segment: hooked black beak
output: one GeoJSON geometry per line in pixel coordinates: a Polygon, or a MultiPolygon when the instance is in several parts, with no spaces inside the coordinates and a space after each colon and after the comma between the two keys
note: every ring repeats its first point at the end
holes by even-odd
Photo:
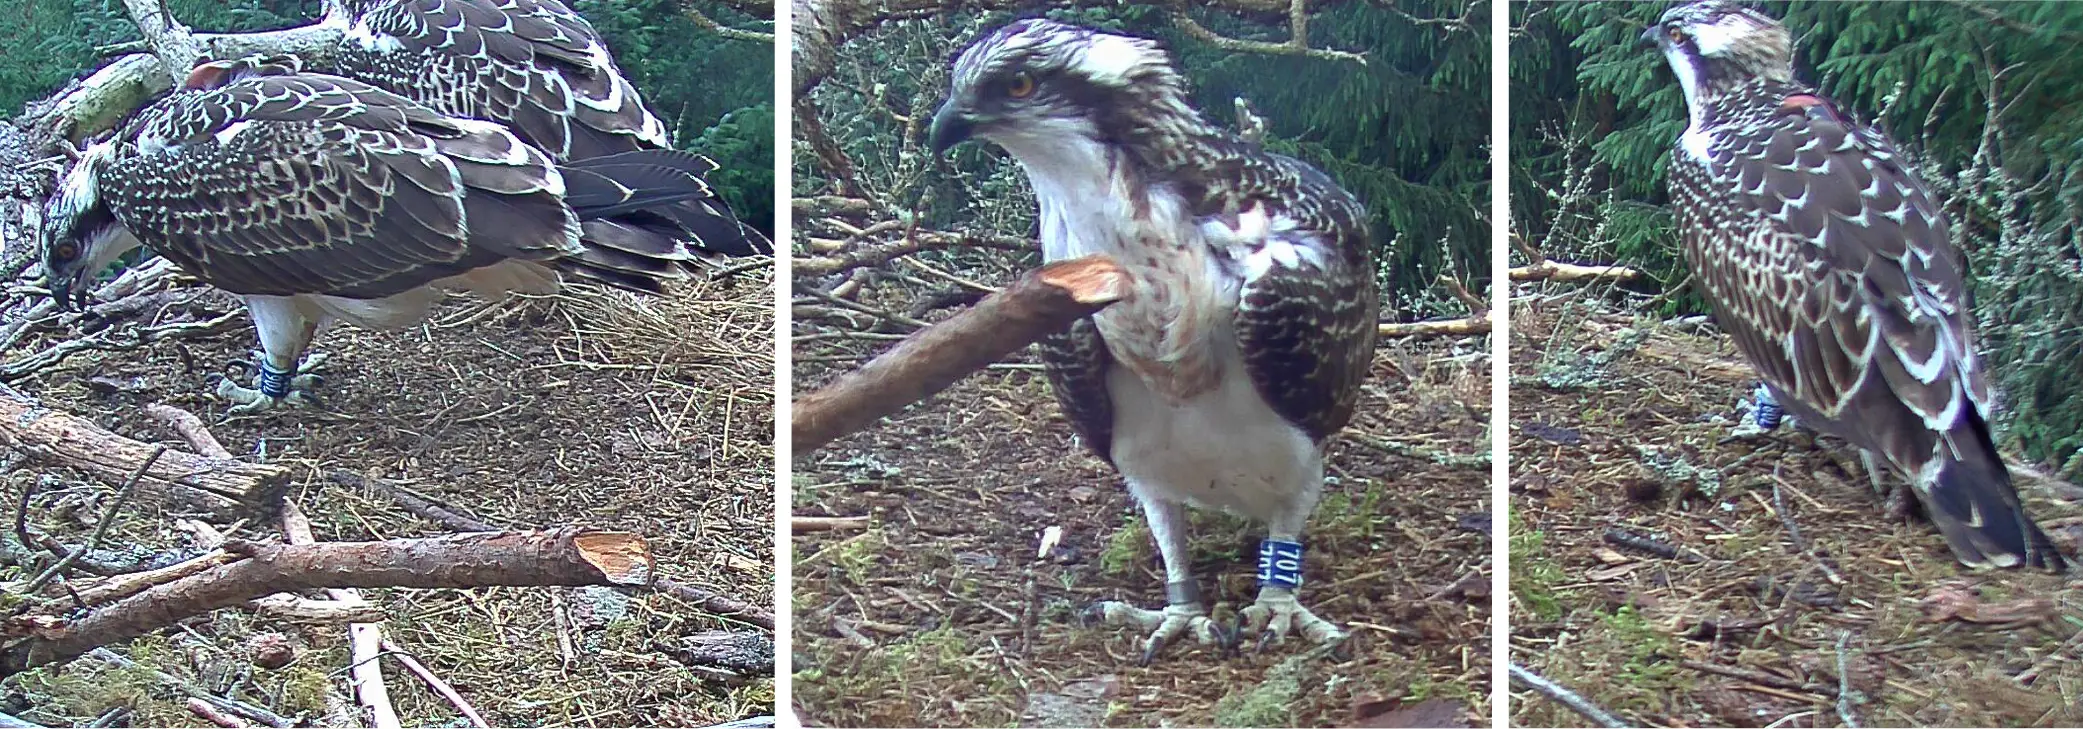
{"type": "Polygon", "coordinates": [[[1658,47],[1660,39],[1660,25],[1651,25],[1640,35],[1638,45],[1643,48],[1658,47]]]}
{"type": "Polygon", "coordinates": [[[81,310],[85,307],[87,292],[84,290],[75,290],[72,276],[53,273],[47,274],[49,295],[58,309],[64,312],[72,312],[81,310]]]}
{"type": "Polygon", "coordinates": [[[951,98],[935,114],[929,132],[929,145],[935,157],[944,154],[947,149],[970,138],[974,129],[973,120],[965,113],[959,110],[955,101],[951,98]]]}

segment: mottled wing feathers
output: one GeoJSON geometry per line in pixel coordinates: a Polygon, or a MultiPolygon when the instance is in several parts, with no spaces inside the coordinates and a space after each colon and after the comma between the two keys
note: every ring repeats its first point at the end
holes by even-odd
{"type": "Polygon", "coordinates": [[[1758,333],[1768,380],[1835,418],[1840,415],[1870,372],[1881,376],[1905,407],[1935,427],[1950,422],[1966,404],[1987,402],[1987,385],[1973,355],[1966,290],[1959,252],[1949,243],[1943,212],[1882,139],[1854,130],[1822,102],[1787,107],[1774,121],[1734,137],[1725,149],[1730,158],[1724,183],[1735,204],[1764,217],[1752,240],[1702,273],[1714,299],[1735,303],[1730,313],[1758,333]]]}
{"type": "Polygon", "coordinates": [[[1336,274],[1278,268],[1245,285],[1235,322],[1246,369],[1255,385],[1277,413],[1320,442],[1348,424],[1372,358],[1377,329],[1377,296],[1371,274],[1349,271],[1336,274]]]}
{"type": "Polygon", "coordinates": [[[1878,453],[1918,489],[1921,499],[1961,560],[1969,564],[2062,564],[2024,512],[1991,440],[1984,413],[1991,402],[1989,385],[1975,353],[1963,257],[1950,241],[1944,211],[1883,136],[1853,124],[1827,100],[1792,85],[1764,82],[1717,109],[1710,164],[1702,164],[1681,145],[1672,173],[1681,231],[1699,285],[1716,310],[1718,320],[1788,408],[1805,421],[1878,453]]]}
{"type": "Polygon", "coordinates": [[[247,79],[211,90],[178,93],[147,109],[119,140],[125,151],[100,172],[103,192],[113,213],[147,245],[213,285],[241,294],[321,293],[361,298],[388,296],[507,258],[546,260],[577,252],[578,221],[560,200],[564,184],[547,158],[493,124],[444,118],[386,92],[352,81],[314,74],[247,79]]]}
{"type": "Polygon", "coordinates": [[[1239,142],[1219,146],[1198,177],[1202,213],[1226,218],[1257,209],[1270,221],[1262,240],[1236,242],[1244,280],[1234,321],[1245,367],[1256,387],[1277,413],[1320,442],[1349,422],[1374,353],[1379,309],[1365,207],[1327,176],[1299,160],[1259,151],[1255,145],[1239,142]],[[1320,255],[1282,255],[1268,249],[1320,251],[1320,255]],[[1264,266],[1250,262],[1254,256],[1264,259],[1264,266]]]}
{"type": "Polygon", "coordinates": [[[1093,320],[1089,317],[1076,320],[1066,331],[1046,338],[1037,345],[1052,390],[1065,416],[1088,448],[1101,458],[1112,464],[1111,452],[1114,414],[1106,377],[1114,361],[1093,320]]]}
{"type": "Polygon", "coordinates": [[[448,113],[508,123],[518,135],[562,161],[670,145],[663,124],[647,110],[639,93],[615,65],[600,36],[589,23],[558,0],[384,0],[360,12],[336,62],[342,75],[363,79],[448,113]]]}

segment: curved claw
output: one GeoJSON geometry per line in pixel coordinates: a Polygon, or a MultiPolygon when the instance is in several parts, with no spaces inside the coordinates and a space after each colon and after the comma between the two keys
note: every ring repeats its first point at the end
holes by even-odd
{"type": "Polygon", "coordinates": [[[1317,616],[1299,603],[1291,591],[1283,588],[1269,587],[1263,588],[1254,604],[1243,609],[1240,614],[1240,632],[1257,636],[1257,650],[1263,651],[1268,645],[1283,643],[1288,636],[1295,633],[1315,644],[1324,645],[1342,644],[1348,636],[1345,632],[1329,621],[1317,616]]]}
{"type": "Polygon", "coordinates": [[[1081,613],[1081,620],[1089,625],[1096,622],[1111,625],[1127,625],[1150,631],[1145,642],[1138,665],[1147,666],[1180,636],[1190,634],[1202,644],[1216,646],[1225,650],[1234,645],[1234,633],[1226,632],[1197,605],[1172,605],[1160,610],[1143,609],[1117,601],[1106,601],[1095,604],[1081,613]]]}

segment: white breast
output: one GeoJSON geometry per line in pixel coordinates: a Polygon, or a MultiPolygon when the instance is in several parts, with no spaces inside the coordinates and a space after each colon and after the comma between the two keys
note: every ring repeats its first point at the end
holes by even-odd
{"type": "MultiPolygon", "coordinates": [[[[1139,498],[1191,502],[1265,521],[1313,502],[1321,485],[1322,455],[1310,437],[1275,413],[1244,370],[1233,323],[1242,283],[1239,272],[1253,261],[1229,261],[1228,241],[1210,241],[1209,234],[1236,236],[1245,229],[1262,234],[1276,222],[1246,214],[1235,230],[1211,231],[1193,223],[1182,200],[1167,191],[1151,191],[1140,218],[1126,181],[1111,174],[1103,149],[1094,144],[1067,146],[1054,137],[1045,149],[1023,150],[1018,143],[1006,145],[1025,166],[1039,198],[1044,258],[1053,261],[1098,254],[1113,255],[1139,279],[1135,295],[1101,313],[1101,332],[1118,361],[1159,351],[1203,359],[1210,379],[1185,389],[1118,363],[1107,375],[1115,418],[1111,456],[1139,498]],[[1191,330],[1194,348],[1169,340],[1191,330]]],[[[1287,245],[1266,249],[1269,258],[1313,256],[1287,245]]]]}

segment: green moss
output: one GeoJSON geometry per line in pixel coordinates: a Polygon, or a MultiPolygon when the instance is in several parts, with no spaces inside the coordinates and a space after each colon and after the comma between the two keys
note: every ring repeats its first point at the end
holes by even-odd
{"type": "Polygon", "coordinates": [[[1516,509],[1507,509],[1512,594],[1521,605],[1533,614],[1545,620],[1559,619],[1562,614],[1561,604],[1553,588],[1562,583],[1564,575],[1561,569],[1550,560],[1544,551],[1545,535],[1541,532],[1527,528],[1518,517],[1516,509]]]}
{"type": "Polygon", "coordinates": [[[1107,549],[1101,554],[1100,565],[1103,574],[1114,576],[1125,576],[1137,565],[1149,559],[1149,551],[1154,549],[1148,528],[1140,516],[1131,516],[1110,540],[1107,549]]]}

